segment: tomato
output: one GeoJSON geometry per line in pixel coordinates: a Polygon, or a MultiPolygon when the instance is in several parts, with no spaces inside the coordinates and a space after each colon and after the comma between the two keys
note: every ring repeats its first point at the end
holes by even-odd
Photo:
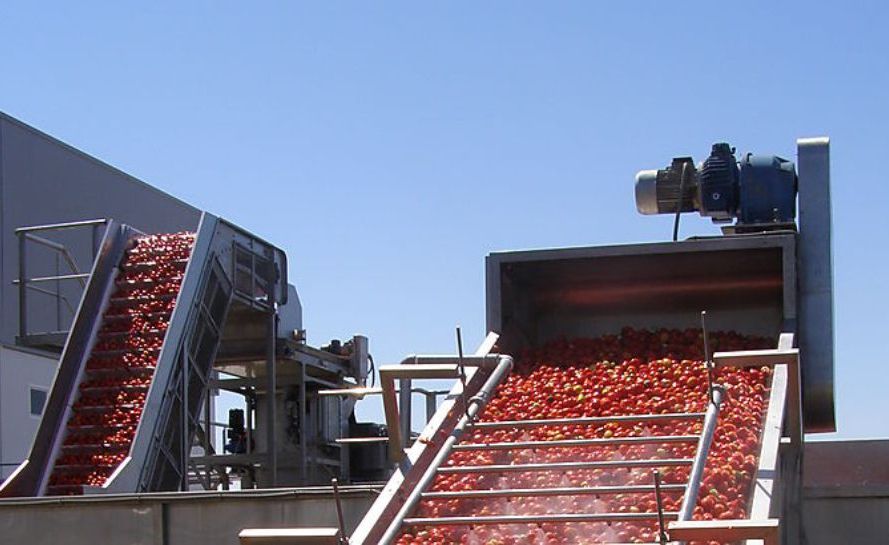
{"type": "Polygon", "coordinates": [[[101,486],[126,456],[135,434],[165,335],[195,236],[189,233],[139,237],[128,251],[120,267],[122,271],[117,280],[117,290],[112,296],[91,355],[86,364],[86,377],[79,387],[62,450],[50,478],[50,493],[81,494],[84,486],[101,486]]]}

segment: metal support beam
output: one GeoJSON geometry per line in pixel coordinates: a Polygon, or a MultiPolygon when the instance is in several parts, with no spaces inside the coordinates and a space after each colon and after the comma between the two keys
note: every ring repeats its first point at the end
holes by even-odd
{"type": "MultiPolygon", "coordinates": [[[[624,494],[652,493],[656,491],[656,487],[652,485],[629,485],[625,486],[600,486],[545,488],[501,489],[493,489],[433,492],[424,492],[421,496],[423,500],[472,499],[527,497],[572,496],[597,495],[624,494]]],[[[687,487],[681,484],[660,485],[660,490],[666,492],[683,492],[687,487]]]]}
{"type": "MultiPolygon", "coordinates": [[[[189,480],[188,476],[189,470],[190,449],[188,429],[189,418],[188,407],[188,382],[190,362],[187,352],[184,348],[181,352],[180,363],[181,388],[180,393],[180,420],[179,424],[180,442],[180,469],[181,475],[180,490],[184,491],[188,491],[189,487],[189,480]]],[[[188,346],[192,343],[188,342],[184,346],[188,346]]]]}
{"type": "Polygon", "coordinates": [[[779,348],[773,349],[726,352],[717,352],[714,356],[714,361],[717,366],[746,367],[752,367],[769,366],[775,368],[779,365],[783,364],[787,366],[787,406],[790,431],[789,436],[792,442],[799,443],[803,440],[802,432],[803,428],[801,394],[800,359],[800,349],[792,348],[793,334],[783,332],[779,338],[779,348]]]}
{"type": "Polygon", "coordinates": [[[398,409],[399,413],[399,429],[402,440],[401,444],[401,448],[409,447],[411,435],[412,399],[411,387],[412,381],[408,378],[403,378],[400,380],[399,399],[398,409]]]}
{"type": "Polygon", "coordinates": [[[496,473],[516,473],[536,471],[553,471],[557,472],[579,470],[598,469],[633,468],[652,468],[682,466],[692,466],[694,459],[647,459],[645,460],[612,460],[588,462],[565,462],[521,464],[496,464],[453,466],[438,468],[438,474],[496,473]]]}
{"type": "Polygon", "coordinates": [[[519,429],[539,427],[572,425],[596,425],[610,423],[662,422],[666,421],[703,419],[706,413],[666,413],[661,414],[624,415],[616,416],[567,418],[488,422],[480,422],[473,425],[474,429],[519,429]]]}
{"type": "Polygon", "coordinates": [[[483,410],[493,395],[495,390],[511,371],[513,366],[513,359],[509,356],[495,356],[497,363],[485,380],[469,401],[465,408],[464,415],[459,420],[453,430],[443,441],[439,449],[435,452],[427,468],[418,479],[400,506],[392,521],[387,527],[377,545],[389,545],[394,542],[405,523],[406,517],[415,510],[421,499],[421,494],[432,484],[436,477],[437,471],[450,455],[454,446],[459,442],[465,430],[470,424],[483,410]]]}
{"type": "Polygon", "coordinates": [[[310,528],[298,529],[294,528],[284,529],[244,529],[239,534],[240,545],[339,545],[341,541],[341,534],[337,528],[310,528]]]}
{"type": "Polygon", "coordinates": [[[671,539],[685,541],[715,541],[727,543],[734,543],[744,540],[763,540],[764,545],[780,545],[779,531],[780,525],[777,519],[757,520],[745,520],[674,521],[668,524],[668,529],[671,539]]]}
{"type": "Polygon", "coordinates": [[[19,338],[24,339],[27,335],[27,287],[28,283],[26,265],[27,260],[26,251],[26,240],[23,234],[16,233],[19,234],[18,244],[19,248],[18,276],[19,280],[18,288],[19,302],[19,338]]]}
{"type": "Polygon", "coordinates": [[[300,479],[303,484],[308,483],[308,460],[307,427],[307,394],[306,390],[307,374],[307,362],[300,362],[299,406],[299,424],[301,432],[299,440],[300,452],[300,479]]]}
{"type": "Polygon", "coordinates": [[[696,504],[706,462],[715,431],[724,391],[720,386],[714,386],[711,392],[712,400],[709,404],[706,414],[703,430],[698,443],[688,482],[688,488],[679,511],[679,520],[690,520],[696,504]]]}
{"type": "Polygon", "coordinates": [[[684,435],[682,436],[639,436],[584,439],[577,439],[542,441],[524,441],[493,443],[470,443],[457,445],[452,449],[456,451],[480,451],[497,450],[540,449],[619,445],[644,444],[691,443],[700,440],[698,435],[684,435]]]}
{"type": "Polygon", "coordinates": [[[834,407],[834,324],[833,299],[832,220],[830,189],[830,143],[827,137],[797,139],[798,157],[798,180],[799,224],[798,247],[799,346],[806,354],[806,380],[803,400],[807,417],[805,424],[807,432],[831,432],[836,430],[834,407]]]}
{"type": "MultiPolygon", "coordinates": [[[[409,437],[409,430],[405,433],[405,424],[400,414],[409,414],[404,406],[405,398],[410,396],[410,379],[438,379],[457,378],[460,373],[455,363],[424,364],[414,363],[409,365],[382,366],[379,370],[381,385],[383,393],[384,412],[390,439],[389,444],[389,458],[394,462],[400,461],[404,455],[404,448],[409,437]],[[400,412],[396,395],[395,380],[401,380],[401,393],[402,407],[400,412]]],[[[420,360],[415,356],[411,361],[416,362],[420,360]]]]}
{"type": "MultiPolygon", "coordinates": [[[[658,514],[654,512],[650,513],[628,513],[576,513],[529,515],[507,515],[451,517],[409,518],[404,520],[404,526],[418,526],[431,525],[435,526],[452,525],[468,526],[481,525],[522,524],[567,523],[652,521],[657,520],[658,514]]],[[[663,512],[665,518],[674,519],[678,516],[676,512],[663,512]]]]}
{"type": "MultiPolygon", "coordinates": [[[[266,360],[266,396],[267,400],[266,421],[266,440],[269,481],[266,486],[277,486],[277,449],[276,438],[277,408],[276,393],[277,389],[276,332],[276,314],[274,309],[267,315],[266,360]]],[[[301,406],[304,405],[304,399],[301,399],[301,406]]],[[[301,456],[305,456],[304,450],[301,456]]]]}

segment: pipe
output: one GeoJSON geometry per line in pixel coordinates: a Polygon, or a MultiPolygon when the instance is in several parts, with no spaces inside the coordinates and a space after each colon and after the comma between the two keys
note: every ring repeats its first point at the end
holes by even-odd
{"type": "Polygon", "coordinates": [[[709,404],[704,421],[704,428],[698,442],[697,449],[690,472],[687,491],[680,508],[678,521],[686,521],[691,519],[697,500],[699,490],[710,447],[712,442],[724,393],[724,387],[717,385],[712,388],[712,403],[709,404]]]}
{"type": "Polygon", "coordinates": [[[99,225],[107,224],[110,221],[106,218],[100,218],[102,219],[87,220],[32,226],[20,227],[15,229],[15,234],[48,230],[55,230],[73,228],[84,226],[99,225]]]}
{"type": "Polygon", "coordinates": [[[705,413],[667,413],[661,414],[624,415],[618,416],[546,419],[515,421],[486,422],[472,424],[475,429],[492,429],[525,428],[570,425],[591,425],[618,422],[645,422],[660,421],[701,419],[705,417],[705,413]]]}
{"type": "Polygon", "coordinates": [[[499,364],[501,358],[507,356],[501,356],[494,354],[480,356],[465,356],[461,359],[459,356],[447,355],[411,355],[403,359],[399,365],[418,365],[423,364],[456,365],[460,365],[461,361],[466,366],[473,366],[484,367],[499,364]]]}
{"type": "Polygon", "coordinates": [[[681,436],[639,436],[604,438],[588,439],[577,439],[542,441],[525,441],[494,443],[473,443],[454,446],[454,451],[478,451],[501,450],[534,449],[561,448],[606,445],[653,444],[694,443],[700,438],[696,435],[683,435],[681,436]]]}
{"type": "Polygon", "coordinates": [[[446,467],[438,470],[439,474],[494,473],[522,472],[537,471],[560,471],[615,468],[664,467],[689,466],[693,465],[693,459],[647,459],[645,460],[614,460],[590,462],[566,462],[521,464],[457,466],[446,467]]]}
{"type": "MultiPolygon", "coordinates": [[[[413,488],[380,540],[380,545],[388,545],[394,542],[398,535],[407,516],[414,511],[421,498],[422,492],[430,486],[435,479],[438,469],[447,459],[454,445],[458,442],[466,428],[470,423],[484,408],[492,397],[497,387],[513,368],[513,360],[511,356],[489,356],[480,359],[485,360],[496,358],[497,364],[485,382],[478,391],[469,401],[466,411],[450,434],[444,441],[442,446],[436,454],[426,471],[413,488]]],[[[464,361],[478,359],[474,357],[465,357],[464,361]]],[[[448,357],[454,360],[458,358],[448,357]]]]}
{"type": "MultiPolygon", "coordinates": [[[[484,498],[571,496],[618,494],[631,494],[656,492],[657,488],[652,485],[628,485],[624,486],[563,487],[553,488],[494,489],[434,492],[426,492],[421,495],[423,500],[432,500],[484,498]]],[[[685,490],[686,486],[682,484],[666,484],[659,487],[661,491],[673,492],[685,490]]]]}
{"type": "MultiPolygon", "coordinates": [[[[641,521],[657,520],[658,514],[654,512],[648,513],[628,513],[577,513],[555,514],[475,516],[453,517],[410,518],[403,521],[406,526],[441,525],[464,525],[468,526],[481,525],[516,524],[566,523],[641,521]]],[[[673,519],[677,517],[677,512],[665,512],[663,517],[673,519]]]]}

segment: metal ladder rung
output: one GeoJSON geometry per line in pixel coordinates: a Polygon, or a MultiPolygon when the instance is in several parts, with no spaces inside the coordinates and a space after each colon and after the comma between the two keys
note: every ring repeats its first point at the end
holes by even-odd
{"type": "Polygon", "coordinates": [[[606,445],[653,444],[690,443],[698,441],[699,435],[687,435],[685,436],[638,436],[605,438],[540,441],[527,441],[492,443],[475,443],[455,445],[452,450],[457,451],[509,450],[560,448],[589,446],[606,445]]]}
{"type": "Polygon", "coordinates": [[[505,473],[543,471],[553,471],[620,468],[650,468],[684,466],[691,466],[694,459],[648,459],[644,460],[616,460],[585,462],[562,462],[503,465],[499,464],[481,465],[454,466],[438,468],[437,472],[441,474],[486,473],[505,473]]]}
{"type": "Polygon", "coordinates": [[[131,444],[68,444],[62,445],[61,449],[66,452],[75,451],[73,452],[94,451],[114,451],[129,450],[131,444]]]}
{"type": "Polygon", "coordinates": [[[321,390],[318,392],[320,396],[338,396],[357,397],[361,398],[368,395],[378,395],[382,394],[383,390],[381,387],[371,388],[373,387],[355,387],[353,388],[346,388],[321,390]]]}
{"type": "Polygon", "coordinates": [[[384,443],[389,441],[389,437],[351,437],[349,438],[341,438],[334,440],[338,444],[359,444],[380,443],[384,443]]]}
{"type": "Polygon", "coordinates": [[[89,357],[94,358],[101,358],[112,357],[132,353],[153,353],[160,352],[161,347],[151,348],[139,348],[134,347],[130,348],[109,349],[97,350],[93,350],[89,357]]]}
{"type": "Polygon", "coordinates": [[[471,426],[475,429],[489,429],[522,428],[570,425],[587,425],[628,422],[642,422],[703,419],[706,413],[665,413],[663,414],[649,414],[596,417],[563,418],[555,419],[522,420],[516,421],[483,422],[475,423],[471,426]]]}
{"type": "MultiPolygon", "coordinates": [[[[624,522],[657,520],[658,516],[657,512],[631,513],[575,513],[528,515],[504,515],[482,516],[405,518],[403,522],[404,526],[447,525],[489,525],[514,524],[608,522],[624,522]]],[[[665,512],[664,517],[670,519],[675,519],[679,516],[677,512],[665,512]]]]}
{"type": "MultiPolygon", "coordinates": [[[[423,500],[442,499],[498,498],[517,497],[577,496],[592,495],[654,493],[656,488],[652,485],[629,485],[625,486],[604,486],[545,488],[501,489],[485,490],[446,491],[438,492],[426,492],[421,495],[423,500]]],[[[686,484],[669,484],[660,486],[661,491],[674,492],[686,490],[686,484]]]]}

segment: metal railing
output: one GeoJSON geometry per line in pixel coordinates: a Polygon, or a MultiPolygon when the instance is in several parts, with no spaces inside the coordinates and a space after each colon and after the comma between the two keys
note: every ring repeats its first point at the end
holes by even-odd
{"type": "MultiPolygon", "coordinates": [[[[367,396],[380,396],[384,393],[382,387],[360,387],[322,390],[318,393],[323,397],[331,396],[356,398],[360,400],[367,396]]],[[[432,390],[420,387],[411,386],[409,390],[411,395],[416,394],[422,395],[425,400],[425,417],[427,422],[432,419],[437,409],[438,398],[448,394],[448,390],[432,390]]],[[[350,437],[336,439],[336,443],[341,444],[382,443],[390,441],[388,435],[379,437],[350,437]]],[[[412,411],[408,402],[407,408],[399,414],[400,427],[403,429],[410,426],[412,411]]],[[[402,389],[396,388],[396,393],[401,394],[402,389]]]]}
{"type": "Polygon", "coordinates": [[[18,239],[18,278],[12,282],[18,287],[19,301],[19,320],[18,335],[21,343],[27,344],[32,334],[29,330],[29,317],[28,294],[34,292],[52,297],[55,301],[55,334],[64,334],[63,305],[73,319],[79,299],[75,301],[63,292],[61,283],[75,281],[80,285],[81,290],[85,289],[92,266],[98,254],[104,226],[109,222],[106,218],[90,220],[32,226],[16,228],[15,233],[18,239]],[[90,229],[90,261],[87,267],[82,268],[66,245],[37,234],[74,229],[90,229]],[[41,246],[54,252],[56,273],[30,277],[29,275],[29,253],[29,243],[41,246]],[[61,267],[63,263],[69,270],[62,275],[61,267]],[[54,284],[54,289],[45,288],[40,285],[54,284]]]}

